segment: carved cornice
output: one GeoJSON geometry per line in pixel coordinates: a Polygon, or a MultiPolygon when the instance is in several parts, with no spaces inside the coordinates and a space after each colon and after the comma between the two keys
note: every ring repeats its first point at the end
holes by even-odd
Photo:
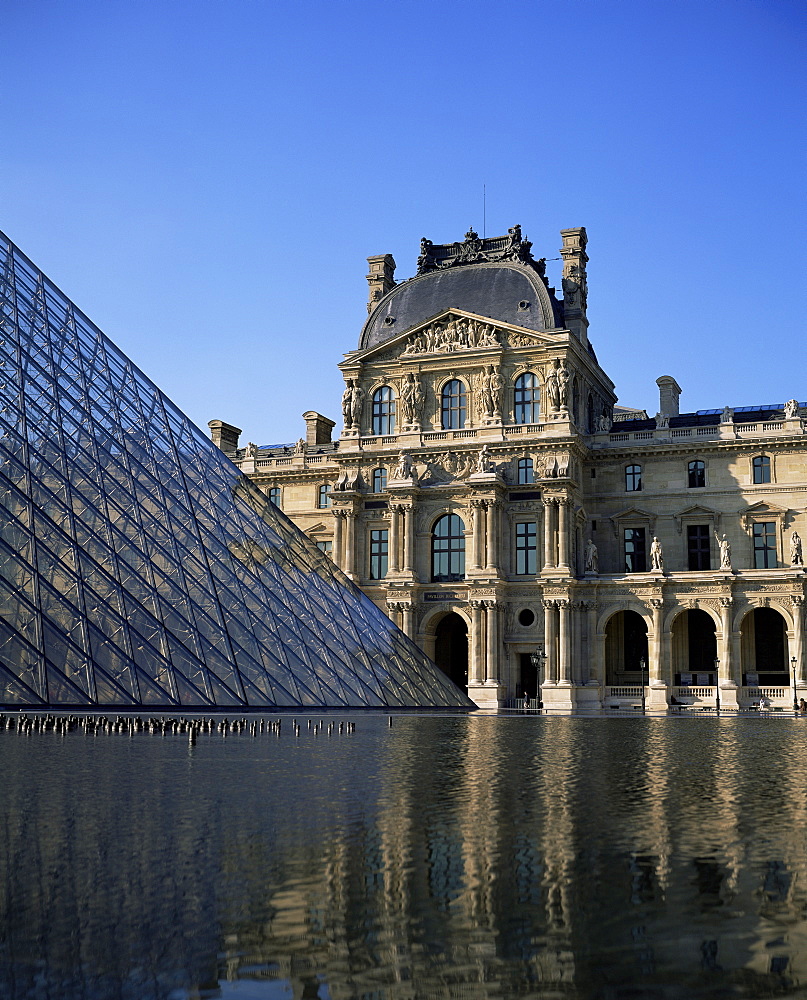
{"type": "Polygon", "coordinates": [[[522,238],[521,226],[517,224],[509,229],[506,236],[482,238],[472,229],[467,232],[462,242],[439,245],[425,238],[421,240],[420,254],[418,258],[418,274],[424,274],[435,270],[480,263],[515,262],[531,266],[543,279],[545,272],[545,259],[535,260],[531,252],[532,243],[522,238]]]}

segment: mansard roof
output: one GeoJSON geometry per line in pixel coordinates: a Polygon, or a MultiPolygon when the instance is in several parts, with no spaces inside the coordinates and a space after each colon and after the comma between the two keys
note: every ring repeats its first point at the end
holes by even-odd
{"type": "Polygon", "coordinates": [[[528,241],[522,241],[520,227],[516,226],[504,237],[481,239],[471,229],[463,242],[438,246],[423,239],[416,276],[396,286],[382,298],[367,320],[361,334],[358,349],[363,350],[378,346],[425,322],[428,318],[452,308],[464,310],[503,323],[541,332],[563,326],[562,307],[547,284],[544,274],[545,261],[533,259],[528,241]]]}

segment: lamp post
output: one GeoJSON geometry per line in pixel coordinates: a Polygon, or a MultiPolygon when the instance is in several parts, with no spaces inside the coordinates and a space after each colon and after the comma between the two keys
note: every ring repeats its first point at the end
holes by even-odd
{"type": "Polygon", "coordinates": [[[536,671],[538,699],[539,705],[539,709],[543,708],[541,696],[541,679],[544,662],[546,658],[542,644],[538,643],[537,650],[530,655],[531,662],[536,671]]]}
{"type": "Polygon", "coordinates": [[[799,708],[797,696],[796,675],[797,658],[793,656],[790,661],[791,663],[793,682],[793,705],[794,713],[798,714],[799,708]]]}
{"type": "Polygon", "coordinates": [[[720,662],[719,658],[715,658],[714,662],[715,672],[716,703],[716,710],[718,714],[720,711],[720,698],[719,675],[719,666],[720,662]]]}
{"type": "Polygon", "coordinates": [[[641,684],[641,691],[642,713],[646,714],[646,702],[645,689],[644,674],[646,665],[646,661],[644,657],[642,657],[639,664],[640,666],[641,678],[640,676],[641,684]]]}

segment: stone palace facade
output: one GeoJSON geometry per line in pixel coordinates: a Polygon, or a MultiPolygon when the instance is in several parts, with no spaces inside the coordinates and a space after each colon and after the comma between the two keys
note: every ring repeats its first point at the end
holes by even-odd
{"type": "Polygon", "coordinates": [[[659,378],[657,414],[617,406],[613,383],[600,366],[588,336],[585,228],[561,230],[562,293],[551,286],[517,225],[503,237],[482,239],[471,230],[457,243],[437,245],[423,239],[415,277],[396,284],[391,254],[369,257],[369,314],[356,348],[339,364],[345,381],[342,435],[332,441],[333,421],[314,411],[304,413],[306,435],[293,445],[239,447],[240,429],[218,420],[210,422],[214,442],[482,707],[500,707],[513,698],[542,699],[544,706],[567,709],[640,703],[659,708],[678,702],[737,708],[769,699],[773,707],[792,708],[794,696],[807,696],[803,634],[805,583],[801,538],[807,534],[807,404],[788,403],[679,413],[680,386],[669,374],[659,378]]]}

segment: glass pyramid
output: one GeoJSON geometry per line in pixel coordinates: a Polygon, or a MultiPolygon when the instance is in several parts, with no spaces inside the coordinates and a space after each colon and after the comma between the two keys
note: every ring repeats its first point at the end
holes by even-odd
{"type": "Polygon", "coordinates": [[[335,707],[474,707],[464,694],[319,551],[16,247],[0,234],[0,705],[232,708],[335,707]]]}

